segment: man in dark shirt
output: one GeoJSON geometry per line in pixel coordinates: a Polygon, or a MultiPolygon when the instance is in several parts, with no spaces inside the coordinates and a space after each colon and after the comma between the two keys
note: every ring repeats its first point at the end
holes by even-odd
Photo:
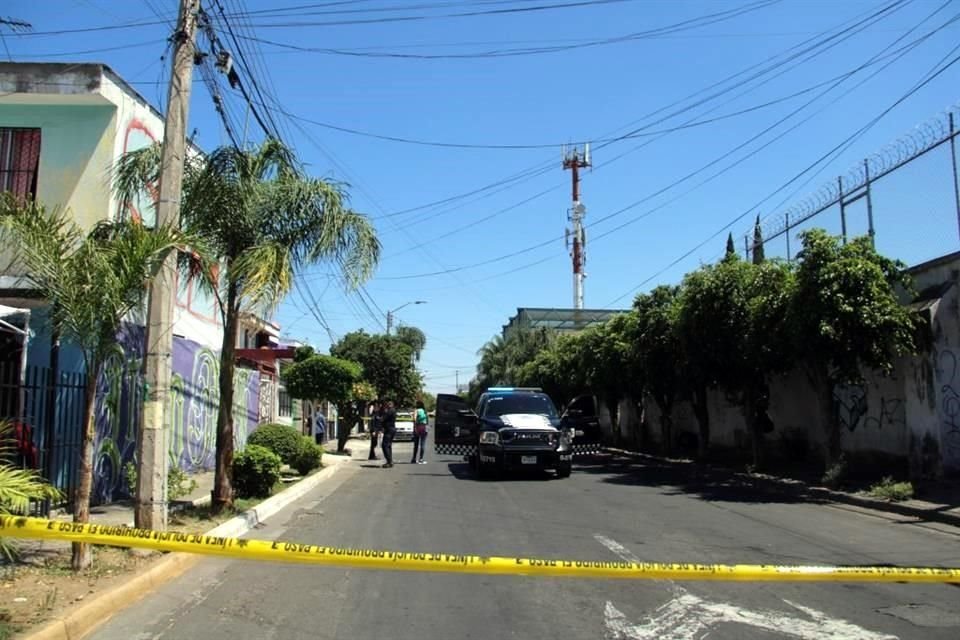
{"type": "Polygon", "coordinates": [[[381,425],[383,430],[382,441],[382,450],[386,461],[383,468],[393,468],[392,455],[392,446],[396,431],[396,412],[394,404],[392,400],[386,402],[385,410],[383,412],[381,425]]]}
{"type": "Polygon", "coordinates": [[[370,434],[371,442],[368,460],[377,460],[376,451],[379,435],[382,431],[382,424],[383,404],[378,400],[374,406],[373,412],[370,423],[370,434]]]}

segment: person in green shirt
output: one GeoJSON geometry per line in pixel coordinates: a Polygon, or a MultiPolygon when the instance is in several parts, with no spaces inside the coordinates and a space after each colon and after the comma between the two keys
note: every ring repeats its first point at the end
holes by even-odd
{"type": "Polygon", "coordinates": [[[428,418],[423,401],[418,399],[417,403],[414,421],[413,445],[413,456],[410,464],[426,464],[424,458],[428,428],[428,418]]]}

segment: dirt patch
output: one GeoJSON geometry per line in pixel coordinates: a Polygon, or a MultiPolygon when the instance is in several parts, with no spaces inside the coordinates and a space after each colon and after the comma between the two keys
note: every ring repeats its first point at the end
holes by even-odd
{"type": "Polygon", "coordinates": [[[110,547],[95,547],[92,566],[79,574],[74,574],[70,567],[70,547],[33,544],[29,541],[21,545],[22,555],[16,563],[0,565],[0,640],[6,640],[14,635],[46,622],[95,594],[122,582],[134,573],[144,570],[163,557],[160,553],[132,553],[128,550],[110,547]]]}
{"type": "MultiPolygon", "coordinates": [[[[85,571],[75,575],[70,566],[71,553],[69,543],[57,541],[21,540],[16,542],[20,550],[19,559],[12,563],[0,560],[0,640],[6,640],[53,619],[134,575],[149,568],[163,557],[164,553],[111,547],[95,546],[93,564],[85,571]]],[[[167,530],[195,534],[204,533],[217,526],[256,506],[263,499],[236,499],[232,508],[215,515],[211,513],[209,505],[188,507],[170,513],[167,530]]],[[[286,476],[276,489],[274,494],[301,480],[300,476],[286,476]]]]}

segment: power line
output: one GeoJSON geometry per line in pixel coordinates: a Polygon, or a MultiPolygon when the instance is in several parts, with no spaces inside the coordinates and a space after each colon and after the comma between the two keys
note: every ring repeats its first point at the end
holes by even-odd
{"type": "MultiPolygon", "coordinates": [[[[843,75],[828,88],[787,115],[708,163],[652,193],[622,208],[596,220],[587,227],[591,229],[604,222],[620,215],[676,187],[721,162],[731,154],[740,150],[757,140],[802,111],[835,88],[846,79],[870,65],[869,61],[843,75]]],[[[454,268],[458,271],[475,268],[527,253],[543,247],[564,238],[560,236],[498,257],[454,268]]],[[[696,189],[742,163],[811,118],[808,118],[782,132],[761,146],[698,185],[696,189]]],[[[941,31],[958,19],[959,14],[932,32],[901,49],[894,62],[935,33],[941,31]]],[[[386,277],[381,279],[413,279],[441,275],[442,271],[386,277]]],[[[631,223],[665,206],[671,202],[661,204],[653,210],[631,220],[631,223]]],[[[889,46],[870,60],[878,58],[893,45],[889,46]]]]}
{"type": "MultiPolygon", "coordinates": [[[[294,22],[250,23],[258,28],[282,28],[312,26],[337,26],[379,24],[403,22],[418,22],[442,19],[503,15],[525,13],[538,13],[566,9],[633,2],[639,0],[578,0],[573,2],[561,3],[543,4],[530,7],[514,7],[502,9],[493,9],[477,11],[467,11],[444,13],[439,13],[431,15],[412,15],[346,20],[320,21],[311,21],[303,20],[294,22]]],[[[311,15],[306,12],[298,12],[298,15],[311,15]]]]}
{"type": "Polygon", "coordinates": [[[616,36],[558,45],[518,48],[498,49],[467,53],[424,54],[295,45],[287,42],[259,39],[261,43],[296,52],[367,58],[386,58],[418,60],[467,59],[512,57],[556,53],[658,38],[695,29],[729,20],[779,3],[782,0],[760,0],[739,7],[696,17],[660,27],[616,36]]]}
{"type": "MultiPolygon", "coordinates": [[[[828,49],[850,38],[876,23],[880,19],[889,16],[891,11],[903,7],[908,0],[895,0],[877,10],[871,9],[802,41],[771,57],[740,70],[686,96],[646,114],[617,129],[622,129],[651,118],[720,87],[729,82],[760,69],[751,75],[692,104],[670,114],[676,116],[742,87],[748,83],[773,72],[804,55],[811,54],[795,66],[806,62],[822,52],[826,44],[828,49]],[[838,29],[843,29],[835,34],[829,35],[838,29]]],[[[398,216],[451,203],[509,184],[526,182],[532,174],[552,169],[553,164],[551,160],[476,189],[428,203],[393,212],[376,218],[398,216]]],[[[647,125],[659,124],[666,118],[647,125]]]]}
{"type": "MultiPolygon", "coordinates": [[[[607,306],[611,306],[641,288],[652,280],[678,264],[698,250],[721,235],[732,226],[757,209],[765,202],[798,180],[807,173],[836,153],[841,152],[847,148],[864,134],[891,111],[958,62],[960,62],[960,56],[956,56],[938,70],[935,68],[943,64],[943,58],[926,74],[926,78],[917,84],[866,124],[831,149],[760,201],[731,220],[706,239],[661,269],[610,302],[607,306]]],[[[960,44],[951,50],[948,56],[960,49],[960,44]]]]}

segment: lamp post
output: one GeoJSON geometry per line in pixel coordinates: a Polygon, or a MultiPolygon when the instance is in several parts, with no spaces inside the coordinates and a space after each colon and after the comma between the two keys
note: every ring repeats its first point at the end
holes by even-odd
{"type": "Polygon", "coordinates": [[[428,301],[421,300],[417,300],[408,302],[392,310],[387,311],[386,318],[386,331],[387,335],[391,334],[393,323],[394,313],[405,307],[411,305],[415,305],[424,304],[428,301]]]}

